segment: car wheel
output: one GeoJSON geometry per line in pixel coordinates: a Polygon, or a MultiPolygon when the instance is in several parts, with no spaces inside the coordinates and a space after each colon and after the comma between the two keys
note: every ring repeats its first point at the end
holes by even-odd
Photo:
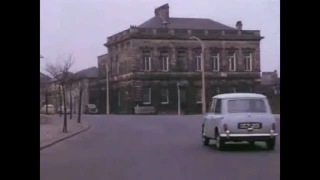
{"type": "Polygon", "coordinates": [[[271,139],[266,141],[267,149],[270,150],[274,150],[276,141],[275,139],[271,139]]]}
{"type": "Polygon", "coordinates": [[[210,139],[209,138],[205,136],[204,130],[204,126],[202,126],[202,142],[204,146],[208,146],[209,145],[210,139]]]}
{"type": "Polygon", "coordinates": [[[217,131],[216,138],[216,144],[215,142],[216,146],[216,149],[219,150],[224,150],[225,148],[225,141],[221,139],[220,135],[217,131]]]}

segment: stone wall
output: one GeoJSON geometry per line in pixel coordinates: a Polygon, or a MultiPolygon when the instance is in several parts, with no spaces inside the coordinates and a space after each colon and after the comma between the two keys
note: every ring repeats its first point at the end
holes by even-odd
{"type": "MultiPolygon", "coordinates": [[[[142,51],[150,52],[152,61],[152,71],[160,71],[160,67],[159,52],[162,50],[167,50],[169,54],[169,71],[175,71],[177,62],[177,52],[185,52],[186,56],[183,63],[184,67],[184,71],[196,71],[196,66],[195,62],[196,56],[201,54],[201,48],[199,42],[192,40],[136,40],[131,40],[132,44],[131,50],[130,51],[131,53],[128,59],[134,60],[132,70],[133,72],[142,71],[142,51]]],[[[234,51],[236,54],[236,59],[237,67],[236,72],[245,72],[242,51],[251,51],[253,55],[253,72],[260,72],[260,45],[259,41],[203,41],[205,45],[205,72],[212,72],[211,53],[218,51],[220,55],[220,71],[224,72],[229,71],[228,66],[227,51],[234,51]]],[[[122,56],[128,55],[127,53],[122,56]]]]}

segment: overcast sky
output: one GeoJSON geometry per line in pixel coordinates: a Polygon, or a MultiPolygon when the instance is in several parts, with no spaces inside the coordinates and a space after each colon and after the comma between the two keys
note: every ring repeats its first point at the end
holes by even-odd
{"type": "Polygon", "coordinates": [[[74,71],[97,65],[97,56],[104,54],[108,51],[103,45],[106,41],[106,37],[110,36],[120,31],[127,29],[131,25],[138,25],[154,16],[154,8],[169,2],[171,17],[188,17],[209,18],[233,27],[235,26],[236,21],[241,20],[243,24],[243,29],[250,30],[261,30],[261,34],[266,38],[261,41],[261,61],[262,71],[271,71],[276,70],[280,71],[280,0],[115,0],[40,0],[40,51],[44,58],[41,63],[41,71],[43,71],[46,62],[56,62],[59,57],[65,57],[72,52],[76,63],[73,68],[74,71]]]}

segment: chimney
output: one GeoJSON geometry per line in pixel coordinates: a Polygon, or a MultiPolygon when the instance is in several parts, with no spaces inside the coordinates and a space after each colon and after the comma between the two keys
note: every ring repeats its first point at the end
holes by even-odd
{"type": "Polygon", "coordinates": [[[238,30],[242,31],[240,30],[242,30],[242,26],[243,26],[241,21],[237,21],[236,24],[237,31],[238,30]]]}
{"type": "Polygon", "coordinates": [[[160,17],[162,20],[163,21],[168,23],[169,19],[169,5],[167,4],[165,4],[155,9],[154,14],[155,12],[155,17],[160,17]]]}

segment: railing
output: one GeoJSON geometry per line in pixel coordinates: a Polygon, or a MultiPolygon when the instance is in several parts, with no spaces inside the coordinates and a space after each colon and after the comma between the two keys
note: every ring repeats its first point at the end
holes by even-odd
{"type": "Polygon", "coordinates": [[[147,28],[142,28],[132,27],[129,29],[125,30],[107,38],[107,43],[110,43],[120,41],[127,38],[131,36],[136,36],[161,37],[159,36],[165,37],[170,36],[185,37],[196,36],[200,38],[208,38],[213,37],[230,38],[234,37],[235,38],[243,37],[244,38],[260,38],[260,31],[256,30],[240,30],[242,31],[234,30],[193,30],[179,29],[159,28],[155,29],[147,28]]]}

